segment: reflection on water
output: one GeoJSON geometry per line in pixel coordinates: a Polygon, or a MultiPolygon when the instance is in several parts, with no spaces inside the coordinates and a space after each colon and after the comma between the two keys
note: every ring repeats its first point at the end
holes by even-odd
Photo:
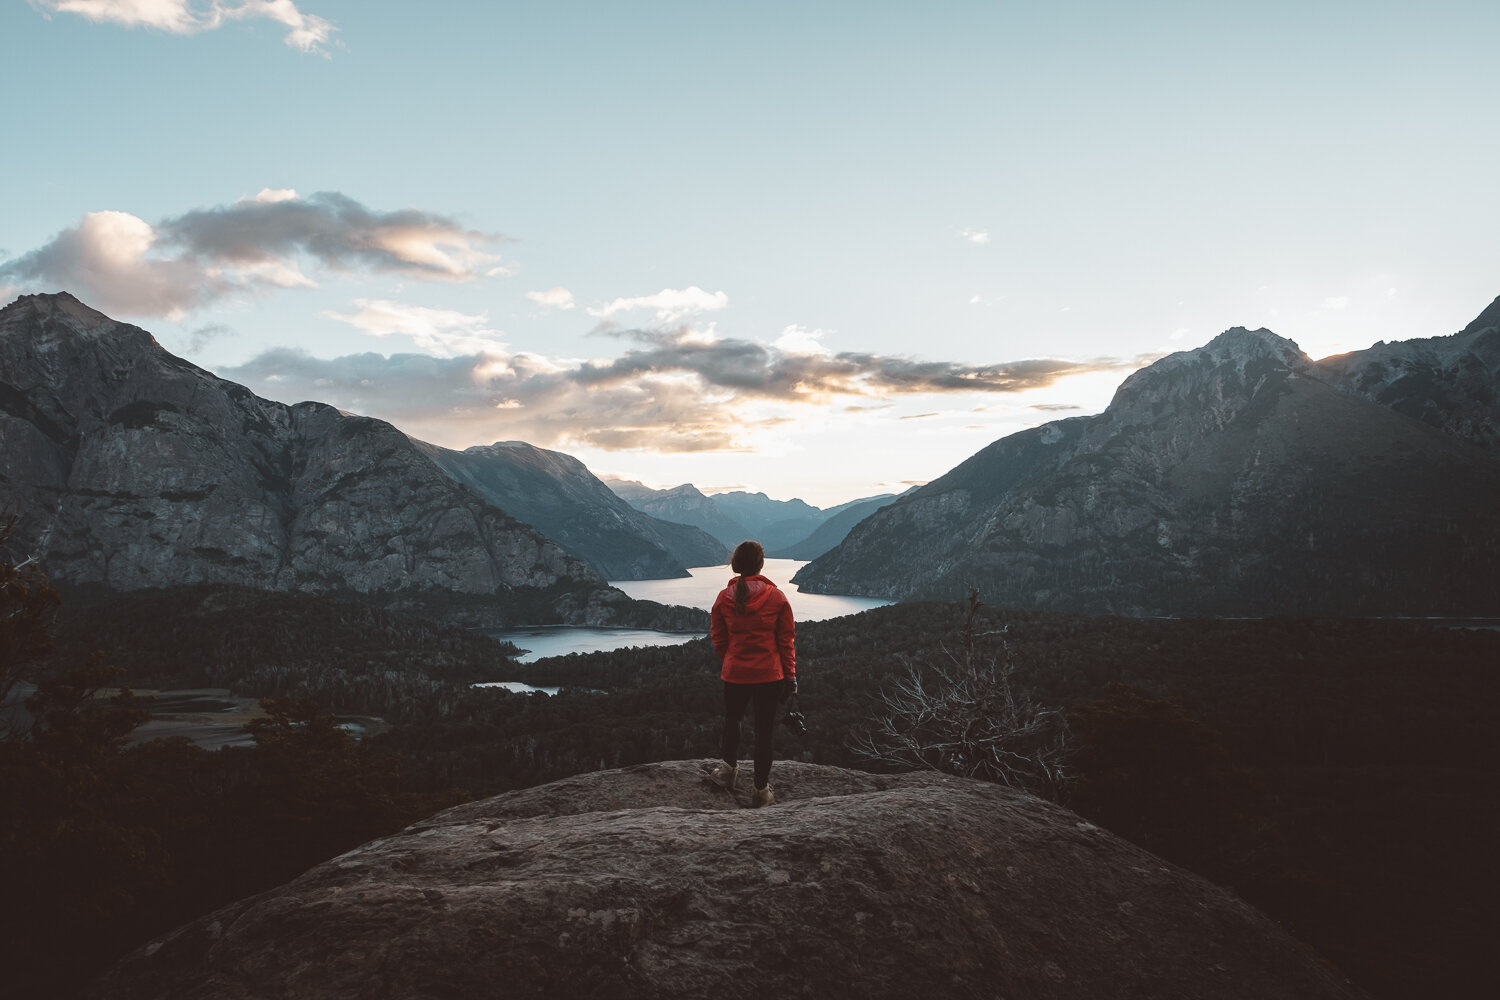
{"type": "Polygon", "coordinates": [[[615,629],[565,626],[541,626],[490,632],[494,638],[510,641],[526,653],[516,658],[521,662],[531,662],[544,657],[566,655],[570,653],[612,650],[634,646],[678,645],[699,637],[693,633],[671,633],[640,629],[615,629]]]}
{"type": "MultiPolygon", "coordinates": [[[[610,584],[634,598],[693,607],[709,610],[716,596],[735,575],[727,565],[689,568],[690,578],[636,581],[615,581],[610,584]]],[[[806,561],[783,559],[767,559],[763,571],[787,596],[797,621],[816,621],[851,614],[894,603],[884,599],[830,595],[803,594],[790,580],[792,576],[805,565],[806,561]]]]}
{"type": "Polygon", "coordinates": [[[561,689],[557,687],[538,687],[514,681],[507,681],[503,682],[489,682],[475,683],[471,687],[480,688],[500,688],[515,693],[540,693],[551,696],[557,694],[561,689]]]}
{"type": "MultiPolygon", "coordinates": [[[[508,640],[527,652],[518,659],[527,663],[543,657],[630,647],[680,644],[702,635],[641,630],[559,626],[546,626],[491,632],[496,639],[508,640]]],[[[690,578],[635,581],[615,581],[611,584],[633,598],[698,608],[707,611],[734,573],[725,565],[689,568],[690,578]]],[[[787,595],[797,622],[816,621],[851,614],[893,603],[882,599],[801,593],[789,580],[806,562],[786,559],[767,559],[763,573],[787,595]]]]}

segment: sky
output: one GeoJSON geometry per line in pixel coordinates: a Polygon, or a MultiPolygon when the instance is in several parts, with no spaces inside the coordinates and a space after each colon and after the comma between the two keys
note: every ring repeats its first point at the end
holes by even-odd
{"type": "Polygon", "coordinates": [[[387,2],[371,0],[1,0],[0,302],[26,292],[67,290],[101,311],[149,330],[166,349],[274,400],[324,400],[451,448],[515,439],[577,455],[596,474],[707,490],[746,489],[827,506],[932,480],[998,437],[1057,418],[1099,412],[1131,370],[1235,326],[1268,327],[1316,358],[1394,340],[1456,333],[1500,292],[1500,77],[1492,68],[1500,5],[1488,0],[1413,3],[967,2],[387,2]]]}

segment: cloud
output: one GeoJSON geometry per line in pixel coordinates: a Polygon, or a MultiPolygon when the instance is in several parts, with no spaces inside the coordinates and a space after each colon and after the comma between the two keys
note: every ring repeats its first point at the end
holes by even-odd
{"type": "Polygon", "coordinates": [[[1029,408],[1040,411],[1049,412],[1075,411],[1083,408],[1075,404],[1057,403],[1043,403],[1041,404],[1031,404],[1029,408]]]}
{"type": "Polygon", "coordinates": [[[801,356],[827,356],[832,353],[820,340],[827,332],[820,329],[811,330],[797,325],[793,325],[785,328],[780,336],[772,343],[772,347],[786,354],[801,356]]]}
{"type": "Polygon", "coordinates": [[[589,315],[601,318],[608,318],[618,313],[646,309],[655,310],[657,321],[669,323],[676,322],[688,316],[723,309],[728,305],[728,297],[722,290],[710,294],[699,287],[693,286],[683,290],[665,289],[653,295],[628,298],[617,298],[603,307],[587,309],[589,315]]]}
{"type": "Polygon", "coordinates": [[[566,360],[506,350],[476,316],[364,301],[357,312],[336,317],[379,335],[397,332],[432,341],[446,356],[361,354],[326,360],[292,349],[272,350],[221,374],[288,403],[310,398],[386,419],[421,438],[455,444],[519,438],[544,446],[638,449],[673,452],[754,450],[762,433],[793,420],[788,408],[840,404],[851,399],[885,401],[894,396],[964,392],[1011,393],[1050,385],[1064,377],[1100,370],[1130,370],[1143,363],[1142,359],[1099,359],[1085,362],[1045,359],[979,366],[855,352],[796,353],[770,344],[730,338],[710,339],[691,329],[627,332],[637,343],[612,360],[566,360]],[[471,354],[450,354],[468,339],[485,343],[471,354]]]}
{"type": "Polygon", "coordinates": [[[1321,306],[1325,309],[1336,310],[1341,310],[1345,308],[1349,305],[1350,300],[1349,296],[1332,296],[1324,299],[1321,306]]]}
{"type": "Polygon", "coordinates": [[[989,231],[966,229],[959,233],[960,238],[972,243],[981,245],[990,243],[991,239],[989,231]]]}
{"type": "Polygon", "coordinates": [[[291,0],[214,0],[206,4],[182,0],[29,0],[31,5],[46,15],[54,12],[76,14],[94,22],[107,22],[129,27],[145,27],[181,35],[190,35],[218,28],[231,21],[262,19],[274,21],[286,28],[285,44],[305,52],[322,52],[336,28],[320,16],[303,13],[291,0]]]}
{"type": "Polygon", "coordinates": [[[317,285],[302,269],[309,262],[333,271],[390,272],[427,280],[466,281],[492,271],[499,258],[478,249],[499,237],[463,228],[446,217],[414,209],[377,212],[338,192],[320,192],[302,199],[291,189],[266,190],[230,205],[194,210],[152,225],[127,212],[92,212],[39,248],[0,266],[0,277],[44,290],[69,289],[104,311],[136,315],[173,316],[233,293],[317,285]]]}
{"type": "Polygon", "coordinates": [[[211,323],[194,329],[189,335],[187,348],[190,353],[196,353],[202,351],[212,342],[232,334],[233,330],[229,326],[219,323],[211,323]]]}
{"type": "Polygon", "coordinates": [[[45,286],[45,290],[71,289],[102,310],[140,315],[175,315],[230,291],[224,277],[208,273],[195,262],[179,258],[154,259],[146,257],[158,241],[158,233],[146,222],[125,212],[105,211],[86,214],[77,226],[59,233],[48,245],[0,266],[0,277],[16,281],[23,287],[45,286]]]}
{"type": "Polygon", "coordinates": [[[423,350],[443,358],[503,351],[506,345],[500,340],[503,334],[487,327],[487,318],[484,314],[470,315],[455,311],[414,306],[383,300],[361,300],[354,301],[357,312],[347,314],[325,309],[320,315],[350,324],[372,336],[407,335],[423,350]]]}
{"type": "Polygon", "coordinates": [[[565,288],[555,287],[545,291],[531,291],[524,294],[527,299],[543,307],[564,310],[573,310],[576,304],[572,292],[565,288]]]}

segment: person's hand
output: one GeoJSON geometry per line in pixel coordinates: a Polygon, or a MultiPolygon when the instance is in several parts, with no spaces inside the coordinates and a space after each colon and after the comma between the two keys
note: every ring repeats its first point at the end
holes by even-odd
{"type": "Polygon", "coordinates": [[[798,689],[796,677],[784,677],[782,681],[782,687],[780,695],[780,700],[785,701],[797,693],[798,689]]]}

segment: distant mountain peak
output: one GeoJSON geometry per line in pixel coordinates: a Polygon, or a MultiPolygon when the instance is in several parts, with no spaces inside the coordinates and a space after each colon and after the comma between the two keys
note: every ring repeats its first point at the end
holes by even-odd
{"type": "Polygon", "coordinates": [[[18,320],[25,316],[43,319],[61,316],[70,321],[68,325],[78,332],[92,334],[122,326],[118,322],[86,305],[70,293],[65,291],[54,293],[42,293],[22,295],[0,310],[0,320],[18,320]]]}
{"type": "Polygon", "coordinates": [[[1315,363],[1292,341],[1263,328],[1252,330],[1242,327],[1232,327],[1201,347],[1169,355],[1127,377],[1118,389],[1110,407],[1123,417],[1128,412],[1132,401],[1153,398],[1162,394],[1176,394],[1209,384],[1237,387],[1235,395],[1253,394],[1264,375],[1274,373],[1307,373],[1315,370],[1315,363]]]}
{"type": "Polygon", "coordinates": [[[1261,356],[1268,354],[1290,360],[1309,360],[1294,341],[1280,336],[1263,327],[1252,330],[1242,326],[1235,326],[1224,331],[1199,350],[1210,353],[1261,356]]]}

